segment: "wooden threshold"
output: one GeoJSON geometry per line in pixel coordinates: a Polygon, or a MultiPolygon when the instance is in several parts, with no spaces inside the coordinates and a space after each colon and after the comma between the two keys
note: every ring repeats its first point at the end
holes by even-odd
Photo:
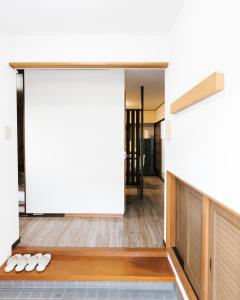
{"type": "Polygon", "coordinates": [[[65,255],[67,253],[73,256],[120,256],[143,257],[167,257],[166,248],[124,248],[118,247],[120,248],[110,247],[35,247],[23,246],[19,246],[13,250],[13,254],[22,253],[22,254],[27,253],[39,253],[35,251],[39,251],[41,253],[49,253],[50,250],[55,254],[61,255],[65,255]]]}
{"type": "Polygon", "coordinates": [[[168,66],[168,62],[9,62],[9,66],[15,69],[67,69],[98,68],[125,68],[131,68],[135,69],[142,68],[167,68],[168,66]]]}
{"type": "Polygon", "coordinates": [[[122,281],[171,282],[175,282],[175,276],[168,260],[165,249],[126,248],[69,248],[17,247],[12,253],[28,253],[32,254],[40,252],[52,254],[52,261],[45,272],[41,273],[24,271],[20,273],[13,272],[9,273],[4,272],[5,263],[0,270],[0,280],[60,280],[101,281],[122,281]]]}
{"type": "Polygon", "coordinates": [[[203,80],[197,85],[183,95],[171,104],[170,109],[171,114],[175,114],[180,111],[206,98],[210,96],[223,90],[224,88],[224,74],[217,72],[215,72],[203,80]]]}

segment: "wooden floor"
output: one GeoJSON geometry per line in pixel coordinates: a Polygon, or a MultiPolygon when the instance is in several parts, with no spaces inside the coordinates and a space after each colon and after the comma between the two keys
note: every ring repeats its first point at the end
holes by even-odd
{"type": "Polygon", "coordinates": [[[67,248],[17,247],[13,253],[28,253],[32,254],[40,252],[45,253],[47,252],[52,254],[52,261],[43,274],[35,271],[31,272],[24,271],[20,273],[13,272],[9,273],[4,272],[5,263],[0,270],[0,280],[58,280],[113,281],[144,281],[167,282],[175,282],[175,277],[167,258],[165,249],[124,249],[120,248],[116,249],[96,249],[67,248]]]}
{"type": "Polygon", "coordinates": [[[21,246],[38,246],[61,247],[159,247],[163,247],[163,229],[164,223],[163,216],[164,210],[163,205],[164,201],[163,196],[163,184],[159,178],[155,177],[145,177],[145,185],[144,200],[139,200],[135,189],[129,189],[126,191],[127,199],[127,207],[125,216],[122,218],[74,218],[52,217],[20,217],[20,226],[21,246]]]}

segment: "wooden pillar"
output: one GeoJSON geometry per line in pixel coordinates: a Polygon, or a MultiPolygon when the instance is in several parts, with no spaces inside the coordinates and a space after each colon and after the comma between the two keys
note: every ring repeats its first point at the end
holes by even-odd
{"type": "Polygon", "coordinates": [[[176,180],[175,176],[168,172],[167,173],[167,191],[166,216],[167,220],[166,225],[166,248],[170,248],[175,246],[176,236],[176,180]]]}

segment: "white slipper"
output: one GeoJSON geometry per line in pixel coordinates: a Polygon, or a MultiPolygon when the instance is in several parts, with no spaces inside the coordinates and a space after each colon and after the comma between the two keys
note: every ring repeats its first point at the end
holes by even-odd
{"type": "Polygon", "coordinates": [[[28,263],[28,259],[32,256],[29,254],[25,254],[21,256],[18,261],[17,265],[15,269],[16,272],[22,272],[24,270],[28,263]]]}
{"type": "Polygon", "coordinates": [[[50,263],[51,259],[51,254],[47,254],[43,255],[38,263],[37,269],[36,267],[37,272],[43,272],[46,268],[49,263],[50,263]]]}
{"type": "Polygon", "coordinates": [[[6,272],[12,272],[15,268],[18,263],[19,258],[23,255],[20,254],[15,254],[17,255],[12,256],[8,259],[7,264],[4,270],[6,272]]]}
{"type": "Polygon", "coordinates": [[[40,260],[43,255],[44,254],[38,253],[34,255],[30,257],[29,257],[28,261],[28,265],[25,268],[26,271],[29,272],[33,271],[38,264],[40,260]]]}

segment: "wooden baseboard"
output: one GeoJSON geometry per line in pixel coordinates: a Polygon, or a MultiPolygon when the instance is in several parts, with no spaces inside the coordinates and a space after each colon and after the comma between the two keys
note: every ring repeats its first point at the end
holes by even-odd
{"type": "Polygon", "coordinates": [[[89,214],[91,213],[76,214],[72,213],[74,214],[69,213],[71,214],[64,214],[64,217],[69,218],[122,218],[123,216],[123,214],[89,214]]]}
{"type": "Polygon", "coordinates": [[[182,284],[186,293],[190,300],[198,300],[198,299],[187,277],[181,265],[178,260],[176,255],[173,249],[171,248],[167,249],[167,251],[170,258],[182,284]]]}
{"type": "Polygon", "coordinates": [[[12,245],[12,250],[16,248],[21,241],[21,240],[20,236],[12,245]]]}
{"type": "Polygon", "coordinates": [[[176,284],[176,288],[179,296],[181,300],[184,300],[184,298],[181,292],[180,288],[178,284],[176,284]]]}
{"type": "Polygon", "coordinates": [[[42,217],[64,217],[64,214],[62,213],[24,213],[24,216],[29,217],[37,217],[35,218],[42,217]]]}

